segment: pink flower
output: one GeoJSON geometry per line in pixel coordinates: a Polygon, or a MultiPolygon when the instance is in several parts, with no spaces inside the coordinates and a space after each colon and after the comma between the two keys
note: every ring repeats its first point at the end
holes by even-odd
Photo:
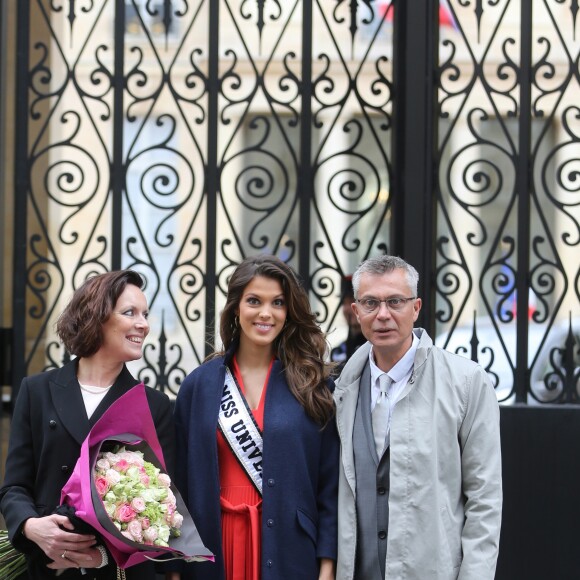
{"type": "Polygon", "coordinates": [[[130,465],[126,460],[122,459],[121,459],[114,466],[117,471],[124,472],[130,467],[130,465]]]}
{"type": "Polygon", "coordinates": [[[109,489],[109,483],[105,477],[100,476],[100,477],[95,478],[95,485],[98,493],[100,497],[102,497],[106,494],[109,489]]]}
{"type": "Polygon", "coordinates": [[[139,518],[139,520],[141,524],[142,529],[145,530],[149,528],[150,526],[150,520],[147,518],[139,518]]]}
{"type": "Polygon", "coordinates": [[[139,497],[135,497],[131,502],[131,506],[135,511],[139,513],[145,510],[146,506],[146,504],[143,498],[139,497]]]}
{"type": "Polygon", "coordinates": [[[141,525],[138,520],[133,520],[128,523],[127,530],[132,537],[134,541],[139,542],[143,542],[143,535],[141,525]]]}
{"type": "Polygon", "coordinates": [[[132,465],[143,466],[144,462],[141,452],[129,451],[126,450],[117,454],[121,460],[125,460],[132,465]]]}
{"type": "Polygon", "coordinates": [[[126,504],[121,504],[117,509],[115,514],[115,518],[121,522],[125,523],[135,519],[136,513],[134,509],[130,505],[126,504]]]}
{"type": "Polygon", "coordinates": [[[142,474],[140,478],[141,483],[146,486],[148,487],[150,483],[150,479],[148,475],[146,474],[142,474]]]}

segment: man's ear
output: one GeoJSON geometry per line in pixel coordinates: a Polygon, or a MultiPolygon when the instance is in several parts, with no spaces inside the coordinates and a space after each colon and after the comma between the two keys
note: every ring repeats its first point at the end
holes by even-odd
{"type": "Polygon", "coordinates": [[[356,301],[351,304],[352,311],[354,312],[354,313],[360,325],[360,318],[358,308],[358,304],[356,301]]]}
{"type": "Polygon", "coordinates": [[[416,321],[417,319],[422,306],[422,299],[418,297],[414,301],[413,307],[414,311],[414,316],[413,320],[416,321]]]}

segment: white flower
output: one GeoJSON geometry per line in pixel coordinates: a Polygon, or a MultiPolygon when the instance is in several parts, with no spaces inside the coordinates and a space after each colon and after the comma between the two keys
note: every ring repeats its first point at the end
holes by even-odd
{"type": "Polygon", "coordinates": [[[111,518],[114,516],[116,509],[116,504],[108,501],[104,501],[104,506],[108,516],[111,518]]]}
{"type": "Polygon", "coordinates": [[[105,477],[110,485],[113,486],[117,484],[121,481],[121,474],[117,471],[115,469],[109,468],[105,473],[105,477]]]}
{"type": "Polygon", "coordinates": [[[127,477],[133,480],[140,481],[141,475],[141,468],[137,466],[130,466],[132,467],[128,468],[126,472],[125,472],[127,477]]]}
{"type": "Polygon", "coordinates": [[[160,473],[158,477],[158,482],[163,486],[169,488],[171,484],[171,481],[170,476],[164,473],[160,473]]]}
{"type": "Polygon", "coordinates": [[[167,495],[162,501],[167,504],[174,506],[175,506],[176,502],[176,498],[171,489],[166,487],[167,495]]]}
{"type": "Polygon", "coordinates": [[[170,524],[171,523],[172,527],[177,528],[175,529],[180,529],[183,523],[183,517],[180,513],[176,512],[175,511],[172,515],[170,524]]]}
{"type": "Polygon", "coordinates": [[[103,457],[96,462],[96,467],[104,473],[108,469],[111,467],[110,463],[107,459],[103,457]]]}
{"type": "Polygon", "coordinates": [[[158,538],[163,542],[167,543],[169,539],[170,535],[170,527],[167,525],[159,525],[158,528],[158,538]]]}

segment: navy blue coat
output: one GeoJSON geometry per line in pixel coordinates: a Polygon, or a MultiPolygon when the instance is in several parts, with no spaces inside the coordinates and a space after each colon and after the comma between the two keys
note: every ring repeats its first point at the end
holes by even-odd
{"type": "MultiPolygon", "coordinates": [[[[280,360],[276,360],[271,371],[265,401],[263,441],[263,483],[261,569],[261,580],[316,580],[319,573],[319,558],[337,559],[337,500],[339,453],[339,444],[334,419],[324,429],[307,416],[303,408],[289,390],[280,360]]],[[[205,363],[191,373],[180,388],[176,403],[177,461],[176,473],[177,485],[194,519],[203,542],[216,556],[215,563],[195,563],[184,565],[183,578],[199,580],[224,580],[224,572],[221,539],[220,489],[217,447],[218,416],[225,376],[224,357],[219,357],[205,363]]]]}

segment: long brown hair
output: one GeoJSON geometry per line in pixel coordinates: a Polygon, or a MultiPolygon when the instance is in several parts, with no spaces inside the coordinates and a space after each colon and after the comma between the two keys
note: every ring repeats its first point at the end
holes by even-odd
{"type": "Polygon", "coordinates": [[[236,316],[244,290],[253,278],[260,276],[276,280],[282,285],[287,309],[287,318],[283,329],[276,339],[274,346],[275,353],[282,362],[290,390],[311,418],[321,425],[325,424],[333,415],[334,409],[331,392],[326,385],[326,381],[330,375],[332,366],[325,362],[328,346],[324,335],[317,323],[311,310],[307,294],[293,269],[277,257],[269,255],[262,255],[247,258],[240,263],[229,280],[226,304],[220,318],[220,334],[224,350],[228,350],[239,338],[239,326],[236,322],[236,316]]]}

